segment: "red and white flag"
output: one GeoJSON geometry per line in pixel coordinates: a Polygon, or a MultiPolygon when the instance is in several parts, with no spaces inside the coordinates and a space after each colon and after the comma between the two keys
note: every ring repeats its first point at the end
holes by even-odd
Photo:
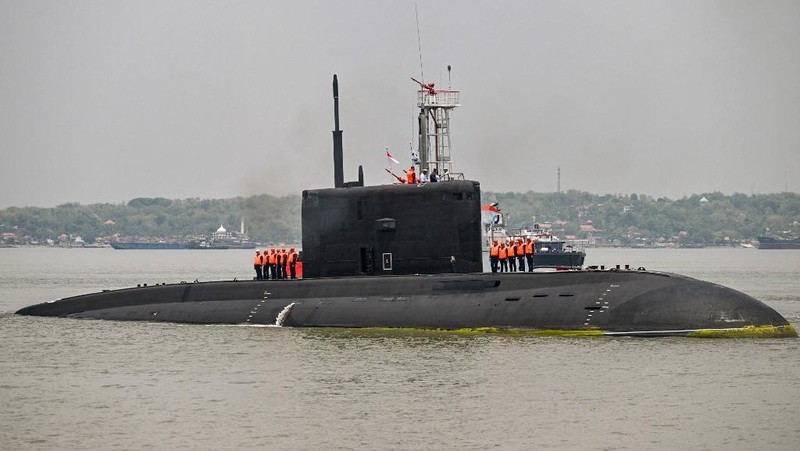
{"type": "Polygon", "coordinates": [[[396,164],[400,164],[400,162],[391,155],[387,147],[386,150],[386,154],[387,158],[396,164]]]}

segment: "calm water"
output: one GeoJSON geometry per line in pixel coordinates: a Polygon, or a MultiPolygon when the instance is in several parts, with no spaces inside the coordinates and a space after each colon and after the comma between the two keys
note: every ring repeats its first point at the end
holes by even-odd
{"type": "MultiPolygon", "coordinates": [[[[81,293],[138,284],[251,277],[250,251],[139,251],[40,249],[0,249],[0,449],[455,449],[750,449],[800,450],[800,339],[782,339],[588,338],[477,336],[429,333],[322,330],[226,326],[198,326],[18,317],[8,313],[26,305],[81,293]]],[[[662,250],[590,249],[587,264],[625,264],[685,274],[735,287],[769,303],[800,329],[800,251],[764,251],[739,249],[662,250]]]]}

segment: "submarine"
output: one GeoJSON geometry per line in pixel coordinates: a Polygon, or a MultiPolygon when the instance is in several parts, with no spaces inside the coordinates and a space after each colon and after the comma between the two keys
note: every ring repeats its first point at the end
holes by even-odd
{"type": "MultiPolygon", "coordinates": [[[[357,181],[344,182],[342,132],[339,126],[338,79],[333,75],[334,123],[333,137],[334,188],[308,189],[301,194],[303,280],[243,280],[164,284],[111,290],[60,299],[26,307],[15,313],[22,315],[129,321],[150,321],[203,324],[276,325],[286,327],[368,328],[440,330],[461,332],[585,336],[797,337],[794,327],[774,309],[749,295],[724,286],[676,274],[620,266],[544,272],[483,273],[480,183],[460,176],[434,183],[364,186],[363,168],[359,167],[357,181]]],[[[436,89],[433,84],[419,83],[419,167],[452,170],[449,148],[449,110],[459,105],[458,91],[436,89]]]]}

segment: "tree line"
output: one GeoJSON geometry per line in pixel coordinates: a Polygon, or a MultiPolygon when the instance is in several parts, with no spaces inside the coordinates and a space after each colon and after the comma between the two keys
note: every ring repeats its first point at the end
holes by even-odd
{"type": "MultiPolygon", "coordinates": [[[[609,243],[624,245],[633,245],[644,242],[663,241],[709,245],[751,240],[766,233],[774,236],[795,237],[800,235],[800,195],[790,192],[756,195],[711,193],[693,195],[676,200],[634,194],[618,195],[599,195],[574,190],[560,193],[504,193],[482,192],[482,203],[497,202],[504,215],[507,229],[531,227],[534,222],[552,224],[556,233],[584,238],[594,235],[609,243]],[[591,232],[581,229],[589,220],[595,230],[591,232]]],[[[264,243],[299,243],[301,236],[300,195],[277,197],[266,195],[226,199],[197,199],[137,198],[122,204],[99,203],[87,205],[69,203],[50,208],[30,207],[11,207],[0,211],[0,229],[6,244],[23,244],[33,241],[56,240],[63,234],[82,237],[86,243],[113,236],[135,238],[184,239],[189,236],[209,235],[222,224],[230,231],[237,230],[243,218],[250,239],[264,243]]]]}
{"type": "Polygon", "coordinates": [[[189,236],[210,236],[221,224],[229,231],[239,231],[240,221],[245,220],[246,233],[254,240],[265,242],[296,242],[300,240],[300,196],[277,197],[266,195],[225,199],[192,199],[174,200],[162,198],[137,198],[122,204],[111,204],[107,203],[84,205],[73,203],[64,204],[51,208],[25,207],[12,207],[0,211],[0,231],[14,233],[18,241],[26,237],[40,241],[48,239],[56,240],[62,234],[82,237],[85,242],[93,242],[98,238],[110,237],[114,235],[128,239],[141,239],[150,238],[182,240],[189,236]]]}
{"type": "Polygon", "coordinates": [[[795,237],[800,235],[800,195],[786,192],[782,193],[747,195],[738,193],[727,195],[718,192],[693,195],[676,200],[634,194],[624,195],[599,195],[578,191],[559,193],[485,193],[484,201],[496,201],[506,215],[506,226],[511,229],[529,226],[534,222],[549,222],[562,234],[585,238],[590,234],[580,229],[580,225],[592,220],[592,226],[601,231],[593,233],[604,237],[607,242],[628,245],[661,241],[679,242],[683,244],[721,245],[733,242],[748,241],[765,234],[780,237],[795,237]]]}

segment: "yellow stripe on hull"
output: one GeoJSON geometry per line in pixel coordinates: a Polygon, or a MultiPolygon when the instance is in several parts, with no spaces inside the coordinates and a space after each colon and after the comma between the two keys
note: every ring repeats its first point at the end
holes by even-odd
{"type": "Polygon", "coordinates": [[[764,325],[760,326],[747,326],[740,328],[718,329],[702,329],[689,333],[687,336],[705,338],[745,338],[749,337],[762,338],[772,338],[797,337],[798,335],[795,329],[792,325],[775,326],[771,325],[764,325]]]}
{"type": "Polygon", "coordinates": [[[468,335],[491,334],[514,335],[549,336],[604,336],[603,330],[595,329],[556,330],[544,329],[511,329],[492,327],[462,328],[456,329],[425,328],[403,327],[366,327],[351,330],[394,331],[425,332],[447,333],[468,335]]]}
{"type": "Polygon", "coordinates": [[[509,329],[493,327],[464,328],[452,329],[394,327],[376,327],[360,328],[357,330],[436,332],[471,335],[486,334],[537,336],[597,337],[602,336],[658,336],[675,335],[702,338],[772,338],[797,337],[798,335],[795,329],[792,325],[775,326],[771,325],[749,326],[737,328],[713,329],[678,330],[660,330],[616,332],[604,331],[596,328],[578,329],[509,329]]]}

